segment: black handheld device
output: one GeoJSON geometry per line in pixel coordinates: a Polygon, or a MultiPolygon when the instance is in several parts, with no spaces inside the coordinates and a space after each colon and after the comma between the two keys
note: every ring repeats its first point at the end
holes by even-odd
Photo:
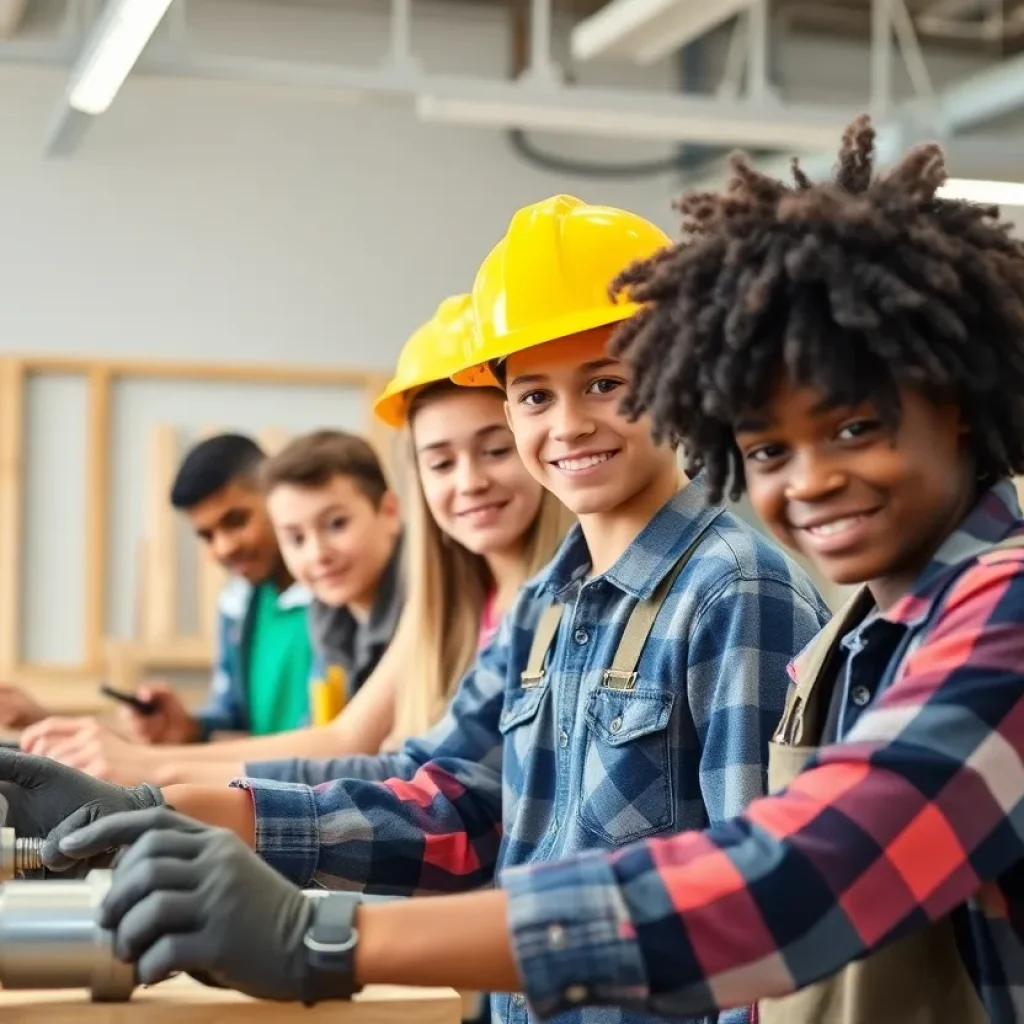
{"type": "Polygon", "coordinates": [[[100,686],[100,692],[106,696],[130,706],[139,713],[143,715],[151,715],[159,709],[158,703],[154,701],[146,701],[132,694],[118,690],[105,683],[100,686]]]}

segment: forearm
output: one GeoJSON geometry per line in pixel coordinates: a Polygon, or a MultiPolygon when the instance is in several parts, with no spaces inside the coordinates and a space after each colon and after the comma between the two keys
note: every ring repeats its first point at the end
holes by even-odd
{"type": "Polygon", "coordinates": [[[355,923],[360,933],[355,962],[356,976],[361,985],[392,984],[503,992],[520,989],[507,922],[507,897],[500,889],[427,900],[413,900],[360,906],[355,923]]]}
{"type": "Polygon", "coordinates": [[[318,759],[352,754],[375,753],[378,746],[372,744],[374,738],[370,736],[370,742],[364,742],[341,727],[341,722],[296,730],[264,736],[247,736],[196,747],[175,748],[174,754],[192,762],[212,762],[232,760],[239,764],[262,759],[268,760],[293,757],[299,754],[304,758],[318,759]]]}
{"type": "Polygon", "coordinates": [[[184,815],[217,827],[225,828],[235,833],[251,847],[255,849],[256,837],[256,822],[253,801],[249,793],[242,789],[193,785],[171,785],[162,789],[163,796],[168,805],[184,815]]]}
{"type": "Polygon", "coordinates": [[[190,762],[175,758],[161,762],[150,775],[151,779],[162,788],[180,785],[197,786],[226,786],[232,781],[245,773],[244,765],[239,760],[198,760],[190,762]]]}
{"type": "Polygon", "coordinates": [[[234,786],[251,792],[257,821],[256,852],[283,875],[300,885],[308,885],[315,877],[332,887],[358,888],[373,892],[407,896],[473,890],[491,882],[500,841],[500,776],[480,765],[447,762],[448,769],[432,764],[423,765],[410,781],[393,780],[383,783],[344,778],[316,788],[255,778],[239,779],[234,786]]]}

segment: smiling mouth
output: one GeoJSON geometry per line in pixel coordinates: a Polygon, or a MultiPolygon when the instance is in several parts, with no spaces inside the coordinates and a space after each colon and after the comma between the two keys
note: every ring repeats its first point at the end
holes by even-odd
{"type": "Polygon", "coordinates": [[[459,518],[484,516],[488,514],[495,513],[503,509],[509,502],[495,502],[479,506],[456,513],[459,518]]]}
{"type": "Polygon", "coordinates": [[[334,569],[320,574],[316,579],[316,583],[328,583],[336,581],[347,575],[347,569],[334,569]]]}
{"type": "Polygon", "coordinates": [[[571,458],[555,460],[553,464],[563,472],[575,473],[591,469],[608,461],[616,456],[618,452],[614,450],[571,458]]]}
{"type": "Polygon", "coordinates": [[[866,512],[847,515],[810,526],[796,527],[804,532],[813,537],[824,539],[839,536],[855,527],[876,514],[878,509],[866,512]]]}

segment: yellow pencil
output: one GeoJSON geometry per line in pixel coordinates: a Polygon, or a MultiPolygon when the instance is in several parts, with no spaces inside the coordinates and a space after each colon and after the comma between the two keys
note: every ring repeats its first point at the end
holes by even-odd
{"type": "Polygon", "coordinates": [[[329,665],[323,679],[314,680],[311,686],[311,718],[314,725],[326,725],[343,711],[347,703],[347,680],[344,668],[339,665],[329,665]]]}

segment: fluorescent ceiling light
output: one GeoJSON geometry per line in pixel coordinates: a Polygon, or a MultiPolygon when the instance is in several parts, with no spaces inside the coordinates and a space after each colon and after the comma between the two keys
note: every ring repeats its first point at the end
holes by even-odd
{"type": "Polygon", "coordinates": [[[991,181],[971,179],[948,179],[946,184],[938,193],[941,197],[949,199],[960,199],[977,203],[1024,207],[1024,183],[1007,181],[991,181]]]}
{"type": "Polygon", "coordinates": [[[109,0],[75,74],[68,95],[68,102],[75,110],[98,116],[107,110],[170,6],[171,0],[109,0]]]}
{"type": "Polygon", "coordinates": [[[778,109],[704,98],[577,88],[552,90],[540,93],[509,83],[459,85],[451,82],[428,87],[416,97],[417,115],[425,121],[502,129],[533,129],[579,135],[640,139],[670,143],[689,142],[711,145],[820,150],[830,148],[841,134],[846,112],[822,108],[792,106],[778,109]]]}
{"type": "Polygon", "coordinates": [[[652,63],[705,34],[750,7],[755,0],[612,0],[594,14],[580,21],[571,31],[570,46],[573,59],[584,61],[603,56],[627,57],[643,65],[652,63]]]}

